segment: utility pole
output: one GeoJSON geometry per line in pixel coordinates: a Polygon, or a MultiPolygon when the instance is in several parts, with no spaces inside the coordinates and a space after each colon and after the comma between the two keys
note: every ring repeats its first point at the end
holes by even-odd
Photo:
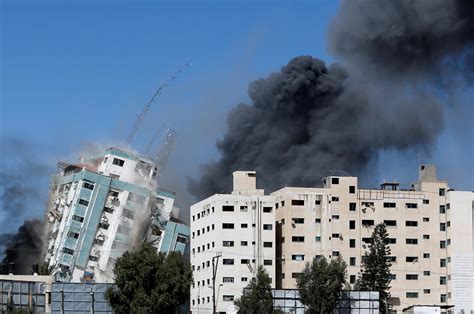
{"type": "Polygon", "coordinates": [[[213,276],[212,280],[213,298],[213,314],[217,313],[216,312],[216,297],[215,284],[217,272],[219,257],[221,257],[221,253],[218,253],[216,256],[212,257],[212,266],[213,276]]]}

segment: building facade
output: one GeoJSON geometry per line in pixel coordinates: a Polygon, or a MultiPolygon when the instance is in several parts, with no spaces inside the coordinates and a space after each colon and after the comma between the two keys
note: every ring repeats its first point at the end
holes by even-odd
{"type": "Polygon", "coordinates": [[[212,313],[214,296],[217,312],[231,312],[235,311],[233,303],[241,294],[243,289],[255,275],[259,266],[263,266],[272,279],[272,287],[275,287],[275,261],[274,226],[275,222],[273,197],[265,196],[263,190],[257,190],[255,172],[247,171],[234,172],[234,189],[232,194],[217,194],[191,206],[191,261],[193,272],[194,283],[191,289],[191,312],[196,313],[212,313]]]}
{"type": "MultiPolygon", "coordinates": [[[[420,166],[418,181],[406,189],[401,189],[397,182],[384,182],[379,189],[364,189],[359,187],[358,178],[341,171],[333,171],[324,179],[322,188],[285,187],[266,196],[266,202],[274,208],[275,226],[274,230],[275,244],[275,264],[274,284],[277,289],[296,289],[296,282],[306,263],[319,255],[330,259],[340,257],[348,264],[348,281],[353,285],[360,270],[362,257],[369,246],[374,226],[381,222],[386,224],[390,239],[391,257],[391,302],[395,311],[400,312],[409,305],[424,304],[435,304],[445,307],[452,304],[456,313],[473,311],[474,272],[473,193],[452,191],[446,181],[438,180],[435,165],[420,166]]],[[[213,222],[216,226],[223,222],[224,214],[218,213],[213,222]]],[[[220,203],[231,202],[231,195],[219,195],[220,203]]],[[[251,190],[246,197],[255,196],[251,190]]],[[[199,206],[209,203],[206,199],[199,206]]],[[[235,237],[244,236],[242,231],[235,237]]],[[[193,220],[190,227],[194,231],[193,220]]],[[[234,298],[241,296],[235,292],[234,298]]],[[[239,219],[238,224],[246,223],[239,219]]]]}
{"type": "MultiPolygon", "coordinates": [[[[92,279],[98,282],[113,282],[112,270],[116,259],[126,250],[147,239],[159,250],[163,238],[166,234],[166,226],[170,218],[175,198],[174,194],[158,188],[155,178],[157,174],[155,165],[152,160],[134,153],[115,148],[109,148],[102,155],[83,161],[79,164],[59,163],[59,173],[52,178],[46,218],[49,226],[49,238],[46,259],[53,268],[57,280],[69,282],[79,282],[92,279]]],[[[183,237],[188,238],[185,231],[183,237]]]]}

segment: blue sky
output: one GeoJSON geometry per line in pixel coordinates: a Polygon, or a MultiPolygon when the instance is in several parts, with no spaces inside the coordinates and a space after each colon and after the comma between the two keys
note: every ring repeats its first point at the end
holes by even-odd
{"type": "MultiPolygon", "coordinates": [[[[247,86],[249,82],[277,70],[295,56],[309,54],[331,63],[332,59],[326,49],[326,32],[330,20],[337,10],[338,1],[104,1],[23,1],[2,0],[1,5],[1,120],[0,130],[2,135],[23,138],[35,147],[33,154],[53,168],[58,159],[76,160],[82,148],[92,142],[107,146],[124,140],[138,113],[157,87],[186,60],[192,66],[167,88],[151,109],[133,144],[137,150],[143,149],[158,128],[165,123],[178,131],[177,146],[170,162],[168,182],[171,188],[182,189],[187,176],[196,174],[199,164],[218,158],[214,143],[225,132],[225,115],[236,103],[248,101],[247,86]]],[[[440,164],[440,174],[461,188],[472,189],[472,136],[472,124],[467,120],[464,127],[448,128],[431,154],[423,160],[440,164]],[[462,165],[449,172],[442,170],[460,161],[462,165]]],[[[379,160],[385,167],[378,178],[400,178],[407,181],[416,179],[417,153],[411,150],[404,160],[392,152],[384,152],[379,160]],[[400,167],[409,169],[401,174],[400,167]]],[[[453,117],[472,114],[472,109],[465,107],[453,117]]]]}

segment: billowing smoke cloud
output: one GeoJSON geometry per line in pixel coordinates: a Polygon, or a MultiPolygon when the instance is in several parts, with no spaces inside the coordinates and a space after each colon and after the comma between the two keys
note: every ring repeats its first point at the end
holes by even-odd
{"type": "Polygon", "coordinates": [[[385,1],[343,1],[330,29],[329,42],[331,51],[341,58],[342,65],[326,66],[321,60],[308,56],[294,58],[278,72],[249,84],[249,95],[253,104],[240,104],[229,113],[227,134],[216,145],[222,155],[217,162],[203,166],[201,179],[189,181],[189,189],[199,199],[215,193],[230,191],[231,173],[236,170],[257,170],[260,187],[272,190],[288,185],[297,186],[316,186],[329,169],[343,169],[360,176],[367,168],[369,162],[376,160],[378,152],[383,149],[403,150],[414,146],[429,149],[443,128],[443,88],[447,86],[431,79],[435,73],[443,74],[442,83],[472,77],[471,58],[473,39],[473,20],[474,2],[462,1],[385,1]]]}
{"type": "Polygon", "coordinates": [[[0,257],[5,262],[14,262],[18,273],[28,273],[28,265],[38,262],[42,245],[43,227],[41,221],[36,219],[28,220],[34,217],[42,217],[44,213],[44,204],[49,184],[48,177],[51,171],[42,160],[37,146],[25,140],[13,137],[0,137],[2,152],[0,167],[0,231],[0,253],[4,253],[0,257]]]}
{"type": "Polygon", "coordinates": [[[43,251],[44,239],[44,226],[42,220],[34,219],[25,221],[15,234],[4,234],[0,235],[0,241],[5,244],[6,248],[4,254],[3,262],[8,263],[15,263],[15,274],[30,274],[32,269],[32,265],[40,262],[43,251]]]}
{"type": "Polygon", "coordinates": [[[392,1],[388,0],[376,1],[372,0],[352,1],[341,1],[340,10],[330,26],[329,45],[331,52],[356,66],[383,72],[388,75],[405,75],[416,76],[429,74],[433,75],[444,66],[451,67],[455,64],[445,64],[453,61],[461,68],[470,67],[469,71],[462,71],[461,74],[466,74],[472,77],[472,71],[474,64],[474,3],[469,0],[455,0],[451,1],[439,0],[402,0],[392,1]]]}

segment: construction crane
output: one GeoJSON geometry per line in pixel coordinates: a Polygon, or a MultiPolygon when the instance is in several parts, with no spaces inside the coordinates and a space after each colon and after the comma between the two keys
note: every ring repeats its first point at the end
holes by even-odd
{"type": "Polygon", "coordinates": [[[175,138],[176,134],[175,130],[171,129],[167,129],[165,136],[165,139],[155,159],[154,160],[157,171],[157,175],[160,176],[163,169],[166,164],[173,149],[175,145],[176,140],[175,138]]]}
{"type": "Polygon", "coordinates": [[[137,117],[137,119],[134,124],[131,131],[125,141],[127,145],[131,143],[136,133],[140,127],[143,121],[151,106],[161,94],[165,88],[181,74],[184,70],[191,65],[187,62],[186,62],[174,72],[172,76],[167,79],[156,91],[151,98],[145,105],[141,113],[137,117]]]}

